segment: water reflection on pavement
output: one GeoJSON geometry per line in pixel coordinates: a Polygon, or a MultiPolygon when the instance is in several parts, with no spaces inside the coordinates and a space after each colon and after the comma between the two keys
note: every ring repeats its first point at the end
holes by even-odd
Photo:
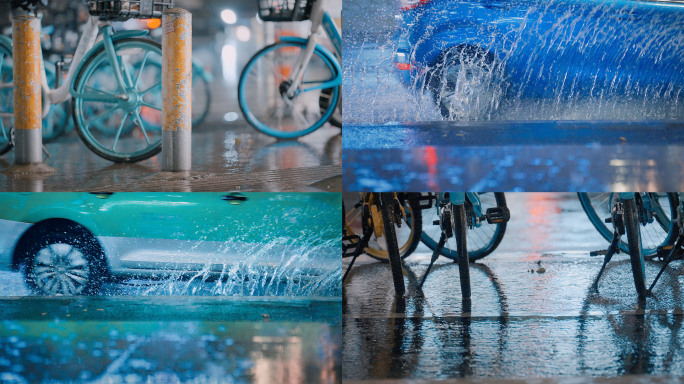
{"type": "Polygon", "coordinates": [[[0,191],[184,191],[250,190],[259,191],[341,191],[341,140],[340,129],[328,125],[307,136],[295,141],[278,141],[259,133],[244,123],[213,122],[205,124],[201,127],[193,127],[192,148],[192,171],[188,173],[173,173],[161,172],[160,155],[135,164],[116,164],[100,158],[89,150],[73,132],[53,143],[44,144],[50,156],[44,160],[46,164],[56,169],[57,173],[53,175],[11,175],[6,171],[14,162],[13,152],[0,157],[0,191]]]}
{"type": "MultiPolygon", "coordinates": [[[[360,260],[344,286],[343,323],[343,350],[344,377],[351,380],[396,378],[439,379],[464,377],[521,378],[639,374],[677,376],[684,374],[683,296],[684,269],[680,261],[673,263],[648,299],[644,310],[639,307],[628,258],[618,255],[608,266],[595,295],[588,290],[601,265],[602,259],[589,257],[589,252],[606,248],[608,244],[595,230],[587,218],[574,194],[506,194],[512,217],[503,241],[494,253],[471,266],[472,308],[464,307],[461,298],[457,264],[441,257],[420,293],[416,288],[430,260],[429,250],[422,245],[408,258],[405,279],[408,292],[404,314],[397,310],[388,266],[368,259],[360,260]]],[[[646,277],[652,279],[661,265],[655,261],[646,263],[646,277]]]]}
{"type": "Polygon", "coordinates": [[[315,382],[334,383],[341,377],[341,355],[340,306],[337,300],[265,298],[253,299],[226,298],[222,300],[167,296],[151,298],[36,298],[20,301],[16,299],[0,299],[0,383],[58,382],[98,382],[115,383],[160,382],[226,383],[269,382],[300,383],[315,382]]]}
{"type": "Polygon", "coordinates": [[[422,191],[434,189],[446,190],[571,191],[679,190],[683,188],[681,171],[684,158],[682,123],[648,122],[635,123],[587,122],[492,122],[477,123],[437,122],[409,124],[345,126],[343,179],[345,191],[387,190],[422,191]]]}

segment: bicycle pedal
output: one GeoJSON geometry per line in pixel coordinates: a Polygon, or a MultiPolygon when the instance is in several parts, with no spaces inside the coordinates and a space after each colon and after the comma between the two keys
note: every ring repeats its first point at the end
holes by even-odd
{"type": "Polygon", "coordinates": [[[343,236],[342,247],[342,253],[343,257],[348,257],[353,256],[357,248],[357,244],[361,240],[360,236],[356,235],[349,235],[343,236]]]}
{"type": "Polygon", "coordinates": [[[592,251],[590,252],[590,256],[603,256],[607,254],[608,250],[599,250],[597,251],[592,251]]]}
{"type": "Polygon", "coordinates": [[[354,255],[356,251],[356,246],[350,247],[344,247],[343,245],[343,252],[342,257],[345,258],[354,256],[354,255]]]}
{"type": "MultiPolygon", "coordinates": [[[[656,254],[651,258],[657,258],[663,260],[665,260],[669,255],[674,247],[674,245],[670,244],[672,245],[659,246],[657,249],[656,254]]],[[[676,258],[674,259],[680,259],[681,257],[681,253],[680,251],[676,258]]]]}
{"type": "Polygon", "coordinates": [[[506,207],[491,207],[493,208],[488,208],[485,215],[486,219],[489,224],[494,224],[505,223],[510,220],[510,210],[506,207]]]}
{"type": "Polygon", "coordinates": [[[433,204],[433,200],[435,199],[433,195],[422,195],[422,194],[416,199],[418,203],[418,208],[422,210],[432,208],[433,204]]]}

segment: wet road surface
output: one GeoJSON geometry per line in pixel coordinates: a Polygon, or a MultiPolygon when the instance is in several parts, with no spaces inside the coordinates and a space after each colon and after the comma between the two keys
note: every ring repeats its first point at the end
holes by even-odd
{"type": "Polygon", "coordinates": [[[101,158],[89,150],[73,130],[52,142],[43,144],[51,155],[44,160],[45,164],[56,169],[57,173],[53,175],[15,175],[8,172],[14,161],[14,150],[0,157],[0,191],[178,191],[182,192],[239,190],[250,191],[341,191],[341,156],[342,140],[340,129],[327,124],[311,134],[296,140],[279,141],[258,132],[246,123],[237,105],[234,85],[227,85],[220,80],[212,84],[212,102],[207,119],[199,126],[192,127],[192,171],[185,173],[161,172],[161,155],[133,164],[117,164],[101,158]],[[238,120],[226,121],[223,117],[229,115],[238,120]]]}
{"type": "Polygon", "coordinates": [[[335,382],[341,375],[340,303],[338,299],[244,298],[167,297],[109,297],[0,299],[0,381],[11,383],[84,381],[113,383],[150,382],[240,383],[247,382],[335,382]]]}
{"type": "MultiPolygon", "coordinates": [[[[440,257],[425,283],[421,293],[416,286],[429,263],[430,251],[422,244],[406,261],[405,281],[408,293],[405,314],[397,310],[388,265],[376,262],[366,256],[358,261],[344,286],[343,321],[343,350],[344,379],[355,380],[401,378],[422,380],[460,378],[545,378],[631,375],[678,376],[684,374],[684,337],[681,330],[684,320],[682,289],[684,270],[681,261],[671,264],[648,298],[644,309],[639,308],[628,257],[616,255],[600,281],[597,294],[592,294],[589,289],[601,265],[602,258],[589,256],[590,251],[605,249],[608,244],[591,225],[574,194],[524,194],[508,193],[507,198],[512,217],[503,241],[494,253],[471,265],[472,307],[464,307],[461,299],[457,264],[440,257]]],[[[646,263],[647,282],[651,281],[661,265],[655,260],[646,263]]]]}
{"type": "Polygon", "coordinates": [[[344,125],[343,171],[344,189],[350,191],[386,191],[403,190],[418,191],[441,190],[575,191],[681,190],[684,186],[681,181],[684,161],[684,123],[664,122],[565,122],[440,122],[375,125],[344,125]]]}

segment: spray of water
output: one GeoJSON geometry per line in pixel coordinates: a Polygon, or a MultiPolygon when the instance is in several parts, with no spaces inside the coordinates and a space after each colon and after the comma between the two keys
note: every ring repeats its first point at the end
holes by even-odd
{"type": "Polygon", "coordinates": [[[512,0],[492,3],[503,8],[489,15],[498,15],[499,19],[485,19],[481,1],[432,0],[438,13],[416,11],[410,22],[399,21],[397,28],[391,16],[400,13],[395,4],[377,1],[364,4],[357,0],[351,0],[345,7],[344,101],[345,123],[377,123],[435,120],[574,120],[684,120],[684,83],[681,74],[684,70],[684,6],[670,3],[629,2],[610,0],[582,1],[552,0],[512,0]],[[408,86],[401,84],[393,69],[393,57],[407,48],[397,45],[402,40],[411,41],[407,56],[408,62],[419,63],[408,86]],[[385,27],[368,28],[361,13],[369,14],[385,27]],[[432,50],[430,63],[420,62],[426,51],[432,50]],[[469,32],[465,32],[460,23],[468,23],[469,32]],[[495,28],[497,23],[508,27],[495,28]]]}
{"type": "Polygon", "coordinates": [[[241,246],[240,252],[245,256],[241,262],[228,264],[222,261],[223,256],[235,252],[230,242],[225,243],[222,248],[216,250],[216,259],[205,262],[201,268],[171,270],[163,278],[154,281],[144,280],[132,280],[126,284],[125,293],[136,295],[205,295],[242,296],[341,296],[341,264],[339,260],[339,240],[332,240],[321,243],[319,238],[314,239],[311,233],[305,233],[299,238],[277,238],[265,244],[254,244],[246,248],[241,246]]]}

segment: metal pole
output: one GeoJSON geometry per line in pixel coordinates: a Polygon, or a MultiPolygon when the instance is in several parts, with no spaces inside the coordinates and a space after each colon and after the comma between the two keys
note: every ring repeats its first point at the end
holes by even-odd
{"type": "Polygon", "coordinates": [[[192,76],[191,60],[192,56],[192,26],[191,13],[181,8],[173,8],[164,11],[162,19],[162,54],[163,58],[162,69],[162,171],[189,171],[191,167],[191,104],[192,76]]]}
{"type": "Polygon", "coordinates": [[[20,165],[37,164],[42,163],[41,108],[41,87],[40,64],[41,56],[40,33],[40,20],[34,15],[19,15],[13,17],[13,58],[14,62],[13,69],[14,93],[13,107],[15,134],[15,164],[20,165]]]}

